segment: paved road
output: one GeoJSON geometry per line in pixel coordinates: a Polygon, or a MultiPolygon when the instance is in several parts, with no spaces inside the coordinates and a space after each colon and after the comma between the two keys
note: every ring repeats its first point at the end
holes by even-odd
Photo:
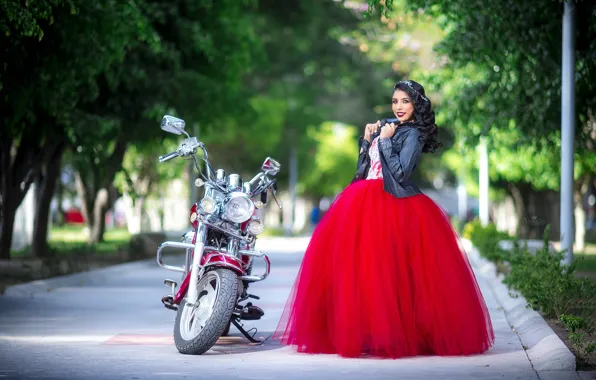
{"type": "MultiPolygon", "coordinates": [[[[533,369],[515,333],[511,331],[502,312],[481,277],[479,281],[491,312],[497,337],[495,346],[483,355],[457,358],[423,357],[395,360],[365,359],[345,359],[332,355],[315,355],[299,354],[269,339],[261,346],[250,345],[233,327],[230,337],[224,338],[209,352],[202,356],[179,355],[173,344],[172,331],[175,312],[164,308],[159,299],[168,292],[162,281],[166,277],[178,279],[178,274],[161,269],[153,260],[132,265],[126,270],[118,270],[96,283],[62,288],[30,297],[0,296],[0,379],[183,379],[285,379],[407,379],[550,379],[554,374],[537,374],[533,369]]],[[[258,336],[269,337],[275,328],[301,260],[301,253],[271,252],[273,272],[267,281],[253,285],[253,293],[262,296],[258,304],[267,312],[262,320],[246,324],[259,328],[258,336]]]]}

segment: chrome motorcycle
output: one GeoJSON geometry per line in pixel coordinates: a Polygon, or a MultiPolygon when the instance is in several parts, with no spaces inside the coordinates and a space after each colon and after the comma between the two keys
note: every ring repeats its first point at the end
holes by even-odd
{"type": "Polygon", "coordinates": [[[182,242],[166,241],[159,246],[157,252],[157,263],[165,269],[182,273],[181,283],[179,287],[176,281],[168,279],[163,283],[171,289],[171,294],[163,297],[162,302],[166,308],[177,311],[174,329],[174,341],[179,353],[199,355],[209,350],[221,336],[228,335],[231,323],[252,343],[261,342],[243,328],[241,320],[259,320],[264,314],[263,310],[249,302],[241,304],[251,298],[260,298],[247,292],[249,284],[265,280],[270,272],[270,260],[266,255],[254,249],[257,236],[264,231],[264,222],[256,216],[257,209],[265,207],[270,189],[277,204],[281,209],[276,197],[277,183],[273,177],[280,171],[280,164],[272,158],[265,159],[260,172],[249,181],[243,182],[238,174],[226,175],[223,169],[213,170],[204,143],[186,133],[184,120],[166,114],[161,123],[162,130],[186,137],[175,151],[159,157],[160,163],[179,157],[192,159],[200,176],[195,180],[195,186],[204,188],[204,195],[200,201],[192,205],[190,212],[190,223],[193,228],[182,236],[182,242]],[[163,264],[162,255],[164,248],[186,249],[185,265],[181,267],[163,264]],[[265,266],[264,273],[257,275],[251,274],[254,259],[263,259],[265,266]],[[206,176],[201,169],[199,160],[204,162],[206,176]],[[198,154],[199,150],[203,152],[202,158],[198,154]]]}

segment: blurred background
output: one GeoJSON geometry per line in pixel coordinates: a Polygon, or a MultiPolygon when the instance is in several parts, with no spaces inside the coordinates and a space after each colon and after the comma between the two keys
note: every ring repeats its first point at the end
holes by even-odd
{"type": "MultiPolygon", "coordinates": [[[[279,177],[281,210],[272,202],[262,211],[268,236],[308,235],[355,173],[359,138],[365,124],[390,115],[391,86],[398,80],[413,79],[424,85],[436,111],[443,149],[425,155],[414,176],[420,187],[449,213],[457,230],[479,218],[508,234],[538,240],[550,225],[549,238],[557,244],[560,232],[562,1],[415,0],[373,1],[307,0],[150,0],[85,2],[78,0],[39,0],[27,2],[7,0],[0,3],[0,77],[1,173],[0,258],[6,263],[17,260],[48,269],[37,277],[154,255],[156,243],[189,230],[189,208],[203,193],[191,184],[196,176],[187,160],[177,159],[159,165],[158,156],[175,150],[181,138],[160,130],[159,123],[165,113],[185,119],[188,132],[206,143],[214,166],[250,179],[269,155],[283,164],[279,177]]],[[[575,244],[579,254],[593,254],[596,240],[596,7],[592,1],[577,1],[575,25],[575,139],[574,194],[575,244]]],[[[584,265],[596,267],[595,259],[584,265]]]]}

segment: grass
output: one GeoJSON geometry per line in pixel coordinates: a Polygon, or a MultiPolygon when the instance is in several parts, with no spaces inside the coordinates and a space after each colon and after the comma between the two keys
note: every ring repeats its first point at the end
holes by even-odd
{"type": "Polygon", "coordinates": [[[260,236],[261,237],[281,237],[285,236],[285,229],[283,228],[266,228],[260,236]]]}
{"type": "Polygon", "coordinates": [[[265,230],[258,236],[261,237],[292,237],[304,235],[305,231],[291,232],[287,235],[285,228],[281,227],[277,227],[275,228],[265,228],[265,230]]]}
{"type": "Polygon", "coordinates": [[[577,254],[579,255],[575,255],[575,259],[577,259],[577,265],[576,270],[580,272],[591,272],[596,273],[596,255],[582,254],[577,254]]]}
{"type": "MultiPolygon", "coordinates": [[[[59,256],[66,256],[81,253],[93,253],[107,256],[117,253],[119,249],[125,246],[130,242],[131,236],[126,228],[114,228],[106,230],[103,241],[99,243],[90,245],[87,242],[86,227],[78,225],[67,225],[60,227],[51,227],[49,232],[48,243],[51,249],[55,251],[59,256]]],[[[30,254],[29,247],[22,250],[11,252],[12,257],[24,257],[30,254]]]]}
{"type": "Polygon", "coordinates": [[[576,260],[577,264],[576,270],[579,272],[585,272],[596,273],[596,243],[587,243],[583,252],[574,253],[574,260],[576,260]]]}

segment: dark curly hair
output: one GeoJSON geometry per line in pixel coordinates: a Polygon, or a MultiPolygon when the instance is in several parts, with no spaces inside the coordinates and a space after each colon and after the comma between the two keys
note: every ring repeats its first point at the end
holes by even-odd
{"type": "Polygon", "coordinates": [[[438,132],[438,128],[435,122],[435,112],[431,109],[432,105],[430,99],[425,95],[425,91],[423,86],[416,82],[411,80],[398,81],[394,86],[392,94],[397,90],[401,90],[407,93],[414,104],[414,119],[412,123],[415,127],[421,131],[421,135],[420,140],[424,143],[423,152],[428,153],[433,153],[438,148],[444,145],[437,140],[438,132]]]}

